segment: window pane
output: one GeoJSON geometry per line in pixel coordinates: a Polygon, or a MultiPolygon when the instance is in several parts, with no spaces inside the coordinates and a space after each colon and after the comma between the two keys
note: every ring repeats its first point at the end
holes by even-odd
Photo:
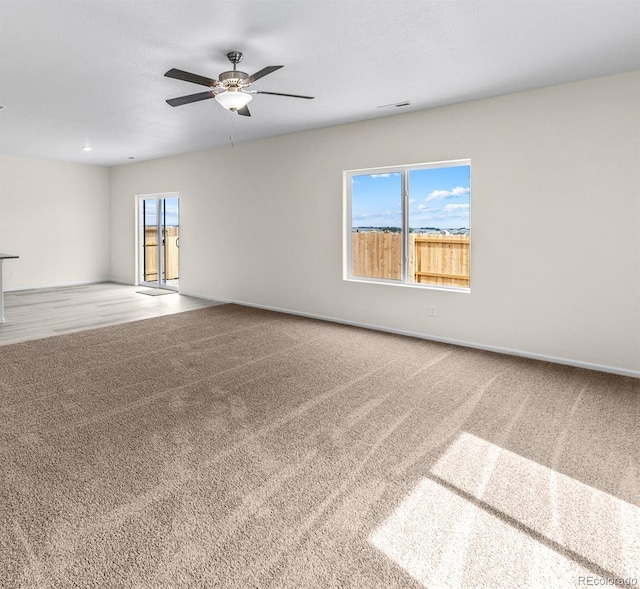
{"type": "Polygon", "coordinates": [[[469,215],[470,193],[470,165],[409,170],[409,251],[408,282],[423,284],[462,287],[469,288],[469,258],[470,244],[469,215]]]}
{"type": "Polygon", "coordinates": [[[351,196],[352,218],[351,242],[352,260],[352,276],[402,280],[402,177],[400,172],[352,176],[351,196]]]}

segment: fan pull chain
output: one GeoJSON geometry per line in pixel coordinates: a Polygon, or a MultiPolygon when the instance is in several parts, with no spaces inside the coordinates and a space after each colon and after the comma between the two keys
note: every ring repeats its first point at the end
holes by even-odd
{"type": "Polygon", "coordinates": [[[234,137],[233,139],[234,131],[234,113],[230,112],[231,118],[230,123],[231,121],[231,126],[229,138],[230,142],[231,148],[234,148],[234,137]]]}

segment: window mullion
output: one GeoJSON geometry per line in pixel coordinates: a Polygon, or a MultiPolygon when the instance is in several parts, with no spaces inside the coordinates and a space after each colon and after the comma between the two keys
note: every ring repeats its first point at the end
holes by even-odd
{"type": "Polygon", "coordinates": [[[402,250],[403,261],[402,270],[402,282],[407,283],[409,278],[408,274],[409,256],[409,177],[409,173],[407,169],[402,171],[402,250]]]}

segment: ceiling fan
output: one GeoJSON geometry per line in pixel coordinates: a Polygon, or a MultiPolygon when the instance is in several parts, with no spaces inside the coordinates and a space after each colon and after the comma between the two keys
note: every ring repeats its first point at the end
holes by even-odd
{"type": "Polygon", "coordinates": [[[264,94],[297,98],[310,99],[315,97],[273,92],[246,90],[249,86],[259,79],[283,67],[279,65],[275,66],[268,66],[251,75],[236,69],[237,64],[242,60],[243,56],[242,52],[236,51],[227,52],[227,57],[233,65],[233,70],[220,73],[217,80],[205,77],[174,68],[166,72],[165,76],[209,87],[211,89],[207,91],[166,100],[168,104],[174,107],[207,99],[214,98],[225,108],[244,116],[251,116],[247,105],[252,99],[254,94],[264,94]]]}

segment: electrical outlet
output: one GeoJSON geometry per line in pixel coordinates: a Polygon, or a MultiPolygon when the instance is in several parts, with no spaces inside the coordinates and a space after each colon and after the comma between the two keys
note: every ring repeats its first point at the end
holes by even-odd
{"type": "Polygon", "coordinates": [[[428,315],[431,317],[435,317],[436,315],[436,309],[435,305],[429,305],[428,315]]]}

